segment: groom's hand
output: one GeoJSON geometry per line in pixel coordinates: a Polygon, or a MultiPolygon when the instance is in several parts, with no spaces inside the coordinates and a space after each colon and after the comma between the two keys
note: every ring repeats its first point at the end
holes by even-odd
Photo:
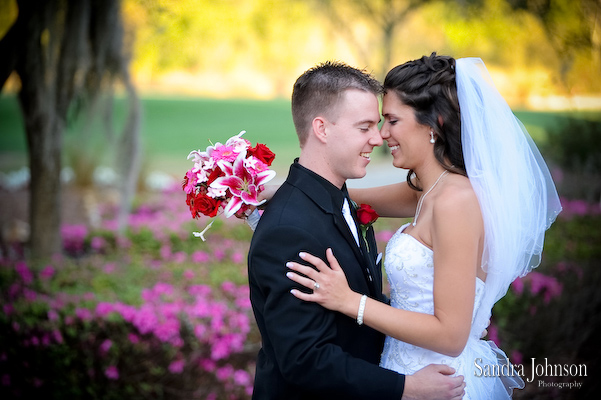
{"type": "Polygon", "coordinates": [[[465,385],[463,376],[451,376],[456,371],[449,366],[438,364],[431,364],[411,375],[407,375],[405,381],[405,388],[403,394],[402,400],[461,400],[464,394],[465,385]]]}

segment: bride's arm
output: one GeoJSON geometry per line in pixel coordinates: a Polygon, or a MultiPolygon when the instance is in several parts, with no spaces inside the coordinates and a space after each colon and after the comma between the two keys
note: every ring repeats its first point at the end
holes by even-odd
{"type": "MultiPolygon", "coordinates": [[[[432,232],[432,242],[435,249],[434,270],[434,315],[397,309],[367,297],[363,318],[365,324],[387,335],[411,344],[451,356],[458,356],[465,346],[469,335],[475,294],[476,267],[479,263],[480,245],[482,234],[482,224],[476,195],[466,196],[465,192],[456,194],[443,193],[445,201],[434,205],[432,232]]],[[[306,275],[308,279],[295,274],[291,277],[294,281],[312,289],[314,280],[319,283],[320,288],[309,294],[295,290],[293,294],[301,299],[318,302],[327,308],[342,312],[352,318],[357,318],[362,294],[350,291],[342,270],[333,255],[328,251],[328,260],[332,269],[319,259],[310,255],[304,255],[304,259],[317,267],[320,272],[308,267],[303,267],[298,264],[289,263],[292,269],[306,275]]]]}
{"type": "Polygon", "coordinates": [[[396,217],[401,218],[410,217],[414,215],[418,197],[420,193],[410,188],[406,182],[402,182],[389,185],[362,189],[354,188],[349,188],[349,194],[352,200],[359,204],[369,204],[381,217],[396,217]]]}
{"type": "MultiPolygon", "coordinates": [[[[381,217],[393,217],[402,218],[411,217],[414,215],[418,197],[422,193],[410,188],[406,182],[402,182],[389,185],[362,189],[356,188],[350,188],[348,191],[352,200],[359,204],[369,204],[381,217]]],[[[264,190],[258,194],[258,201],[266,200],[268,202],[279,188],[280,185],[270,184],[264,186],[264,190]]]]}

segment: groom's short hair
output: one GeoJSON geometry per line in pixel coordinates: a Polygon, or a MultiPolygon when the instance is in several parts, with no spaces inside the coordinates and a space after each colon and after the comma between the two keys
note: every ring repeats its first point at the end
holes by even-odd
{"type": "Polygon", "coordinates": [[[292,95],[292,116],[301,147],[306,141],[314,118],[323,115],[330,118],[335,111],[339,101],[346,90],[355,89],[370,92],[377,96],[382,93],[382,85],[366,71],[355,68],[341,62],[333,61],[326,61],[304,72],[295,82],[292,95]]]}

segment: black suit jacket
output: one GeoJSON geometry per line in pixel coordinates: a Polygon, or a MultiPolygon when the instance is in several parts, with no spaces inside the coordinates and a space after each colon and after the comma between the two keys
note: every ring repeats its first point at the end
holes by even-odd
{"type": "Polygon", "coordinates": [[[253,309],[262,337],[262,348],[258,355],[253,399],[266,399],[401,399],[404,386],[404,375],[378,367],[384,339],[382,334],[340,313],[330,311],[314,303],[303,302],[289,293],[296,284],[287,278],[285,263],[292,260],[300,262],[299,251],[305,251],[325,259],[325,251],[330,246],[346,274],[351,289],[383,301],[381,267],[375,265],[375,242],[371,233],[370,254],[359,249],[341,213],[343,192],[318,175],[296,163],[291,166],[288,178],[271,200],[253,236],[248,259],[250,294],[253,309]]]}

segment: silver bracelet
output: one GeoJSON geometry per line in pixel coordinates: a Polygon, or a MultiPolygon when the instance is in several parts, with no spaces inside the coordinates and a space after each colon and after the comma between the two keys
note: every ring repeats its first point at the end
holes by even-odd
{"type": "Polygon", "coordinates": [[[367,297],[367,295],[363,295],[361,298],[359,307],[357,319],[357,323],[358,325],[362,325],[363,323],[363,319],[365,308],[367,297]]]}

